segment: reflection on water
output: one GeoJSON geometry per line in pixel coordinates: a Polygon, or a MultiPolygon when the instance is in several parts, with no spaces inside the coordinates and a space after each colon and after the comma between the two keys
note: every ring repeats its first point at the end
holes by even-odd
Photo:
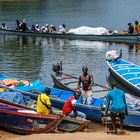
{"type": "Polygon", "coordinates": [[[10,74],[17,77],[27,78],[32,81],[33,80],[40,79],[44,83],[52,83],[50,74],[52,73],[52,64],[57,61],[57,62],[62,61],[63,63],[63,68],[65,72],[78,76],[82,73],[81,69],[83,65],[87,65],[89,69],[89,73],[92,73],[96,82],[101,84],[106,85],[107,66],[105,62],[105,55],[108,50],[115,50],[119,51],[121,48],[123,51],[123,58],[139,65],[140,65],[140,55],[136,49],[138,44],[133,45],[131,44],[122,44],[102,42],[90,41],[75,40],[61,39],[55,39],[44,37],[45,38],[39,37],[16,36],[12,36],[0,35],[0,57],[1,57],[0,61],[1,65],[0,69],[1,73],[5,73],[10,74]]]}

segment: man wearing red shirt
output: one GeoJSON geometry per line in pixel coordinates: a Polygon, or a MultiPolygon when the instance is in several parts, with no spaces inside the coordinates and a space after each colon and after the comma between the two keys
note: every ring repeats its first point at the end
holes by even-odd
{"type": "Polygon", "coordinates": [[[76,98],[77,100],[80,96],[81,95],[77,92],[76,92],[73,94],[75,95],[69,98],[68,99],[65,103],[63,107],[63,115],[64,113],[67,117],[68,116],[72,118],[76,118],[76,117],[80,119],[85,119],[86,117],[87,116],[83,113],[79,111],[76,111],[75,104],[76,106],[76,98]]]}

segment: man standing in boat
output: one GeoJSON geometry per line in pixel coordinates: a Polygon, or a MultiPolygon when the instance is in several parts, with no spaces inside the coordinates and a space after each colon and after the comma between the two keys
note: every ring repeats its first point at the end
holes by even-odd
{"type": "Polygon", "coordinates": [[[79,90],[82,82],[82,99],[81,100],[83,104],[86,104],[86,101],[88,105],[92,105],[92,93],[93,95],[92,90],[92,86],[94,82],[93,77],[92,75],[88,74],[88,70],[87,66],[85,66],[82,68],[83,74],[81,75],[80,76],[78,80],[78,84],[77,87],[79,90]]]}

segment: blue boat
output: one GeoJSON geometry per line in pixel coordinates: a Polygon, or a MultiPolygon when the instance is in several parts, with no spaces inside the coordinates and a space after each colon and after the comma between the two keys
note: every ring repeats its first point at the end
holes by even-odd
{"type": "Polygon", "coordinates": [[[137,65],[130,62],[126,61],[122,59],[118,59],[120,60],[108,60],[106,61],[109,68],[110,73],[121,83],[125,85],[125,87],[126,87],[131,91],[138,96],[140,96],[140,66],[137,65]]]}
{"type": "MultiPolygon", "coordinates": [[[[0,102],[3,103],[17,107],[19,107],[23,109],[26,109],[35,111],[36,102],[38,94],[41,92],[43,92],[45,87],[43,86],[31,86],[19,87],[17,88],[22,88],[22,91],[18,89],[12,89],[8,87],[1,85],[1,86],[6,88],[10,90],[9,92],[8,90],[0,93],[0,102]],[[37,93],[35,94],[29,92],[25,92],[29,90],[31,90],[35,92],[37,93]]],[[[63,115],[63,120],[57,125],[57,129],[61,131],[68,132],[75,132],[80,131],[84,129],[89,125],[90,121],[86,120],[83,120],[68,118],[64,116],[63,115]]],[[[62,111],[61,111],[57,109],[52,109],[55,111],[54,114],[62,114],[62,111]]],[[[53,87],[51,91],[57,93],[57,94],[61,92],[60,91],[54,90],[53,91],[53,87]]],[[[54,94],[52,93],[53,95],[51,96],[54,96],[54,94]]]]}
{"type": "MultiPolygon", "coordinates": [[[[78,101],[76,105],[77,110],[82,112],[86,114],[87,118],[92,121],[102,122],[101,121],[102,115],[101,108],[101,104],[106,103],[106,100],[98,98],[93,98],[92,100],[92,104],[91,106],[82,104],[80,102],[80,98],[78,101]]],[[[65,102],[69,97],[73,96],[73,92],[63,90],[52,88],[51,89],[51,100],[53,107],[60,109],[62,109],[65,102]]],[[[128,117],[127,115],[124,121],[124,125],[127,126],[136,127],[140,128],[140,108],[135,108],[135,104],[134,107],[130,106],[128,106],[128,117]]],[[[18,89],[15,90],[19,90],[25,91],[23,93],[27,95],[34,97],[32,98],[37,98],[38,94],[35,94],[27,92],[28,91],[33,90],[37,90],[35,91],[41,92],[43,91],[45,87],[43,86],[33,86],[31,87],[27,86],[29,87],[25,86],[27,87],[21,87],[18,89]]],[[[16,89],[12,89],[14,90],[16,89]]]]}

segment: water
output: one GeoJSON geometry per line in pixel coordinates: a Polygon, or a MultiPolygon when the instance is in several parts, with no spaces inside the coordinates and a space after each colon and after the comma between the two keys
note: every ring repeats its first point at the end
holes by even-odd
{"type": "MultiPolygon", "coordinates": [[[[138,47],[134,44],[122,44],[87,41],[77,40],[50,39],[46,38],[41,38],[39,37],[35,38],[23,36],[24,37],[14,36],[8,36],[0,35],[0,72],[32,81],[38,79],[40,79],[43,84],[47,84],[52,85],[52,80],[50,76],[52,72],[52,64],[57,61],[57,62],[62,61],[64,71],[77,76],[81,75],[81,68],[86,64],[89,68],[89,73],[92,73],[96,82],[101,84],[106,85],[106,77],[108,74],[108,69],[104,59],[106,51],[114,49],[118,51],[121,49],[123,50],[123,58],[136,64],[140,65],[140,52],[136,51],[138,47]]],[[[50,0],[0,0],[0,15],[1,23],[4,22],[11,28],[15,28],[15,20],[18,19],[21,21],[24,17],[25,18],[30,28],[33,23],[35,24],[37,23],[41,26],[47,23],[56,25],[57,29],[62,23],[66,24],[68,28],[76,28],[83,25],[93,27],[97,27],[101,26],[110,29],[119,29],[119,30],[127,28],[127,23],[130,22],[134,23],[135,20],[139,20],[139,1],[137,0],[130,1],[126,0],[121,1],[111,0],[104,1],[100,0],[68,0],[56,0],[58,1],[50,0]]]]}
{"type": "MultiPolygon", "coordinates": [[[[28,37],[10,36],[0,35],[0,73],[3,73],[31,81],[38,79],[44,84],[52,85],[52,80],[50,75],[52,72],[52,64],[57,61],[57,62],[62,61],[63,63],[63,70],[68,73],[78,76],[81,74],[81,68],[85,65],[87,65],[89,69],[89,73],[93,74],[95,82],[103,85],[107,85],[106,77],[109,75],[108,68],[105,62],[105,53],[110,50],[116,49],[118,52],[121,48],[123,51],[123,58],[136,64],[140,65],[140,45],[130,44],[122,44],[110,43],[87,41],[75,40],[52,39],[37,37],[28,37]]],[[[39,26],[45,25],[47,23],[56,25],[57,29],[63,23],[67,24],[67,28],[76,28],[80,26],[98,27],[102,26],[108,29],[113,29],[122,30],[127,29],[127,23],[130,22],[134,23],[135,20],[139,20],[139,6],[140,8],[139,0],[92,0],[51,0],[0,0],[0,23],[4,22],[11,28],[15,28],[16,23],[15,20],[18,19],[21,21],[24,17],[25,18],[30,28],[32,24],[39,24],[39,26]]],[[[0,131],[1,136],[11,137],[11,134],[8,135],[0,131]]],[[[98,127],[98,129],[103,129],[103,127],[101,128],[98,127]]]]}

